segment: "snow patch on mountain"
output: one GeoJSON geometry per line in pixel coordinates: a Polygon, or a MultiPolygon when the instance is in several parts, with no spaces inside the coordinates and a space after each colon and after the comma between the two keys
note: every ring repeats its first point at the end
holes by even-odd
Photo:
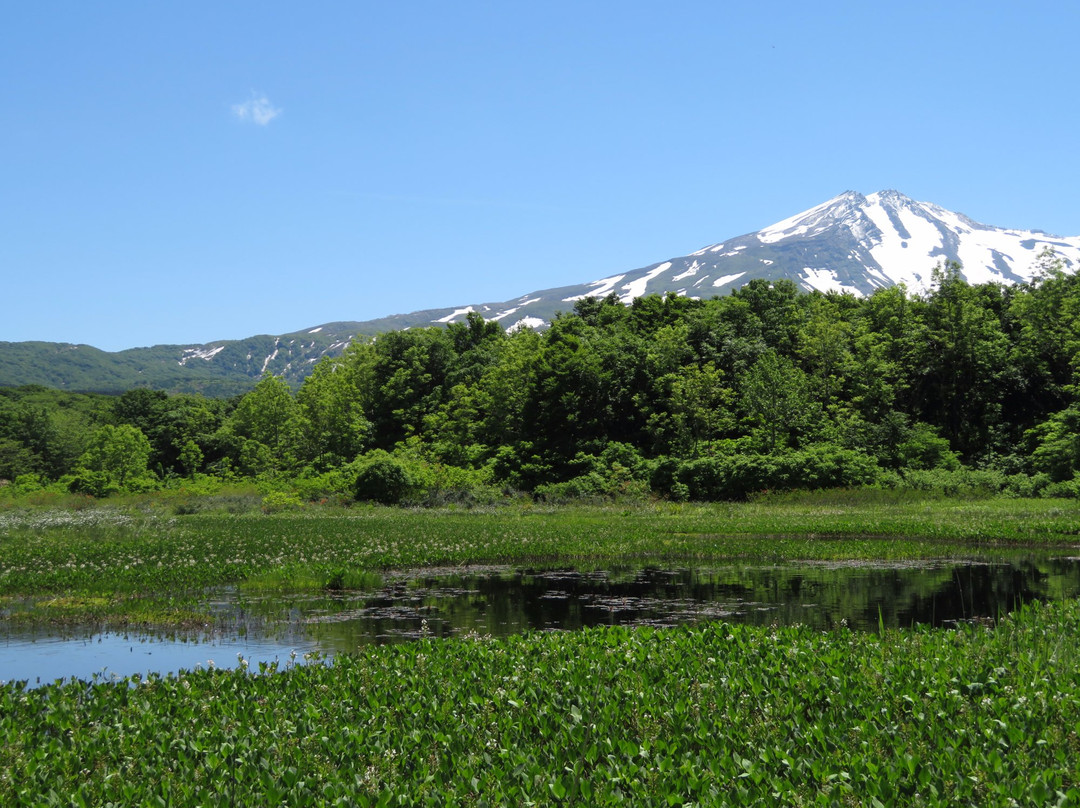
{"type": "Polygon", "coordinates": [[[622,286],[621,289],[626,290],[624,294],[620,296],[620,300],[625,304],[630,304],[635,298],[645,295],[648,283],[671,268],[672,262],[668,261],[661,264],[648,272],[643,276],[622,286]]]}
{"type": "Polygon", "coordinates": [[[574,302],[589,297],[596,297],[601,298],[605,297],[613,291],[616,285],[623,280],[626,276],[623,274],[591,282],[585,285],[592,288],[584,294],[563,298],[561,302],[574,302]]]}
{"type": "Polygon", "coordinates": [[[506,331],[511,332],[524,328],[540,328],[548,324],[542,319],[534,317],[525,317],[511,325],[506,331]]]}
{"type": "Polygon", "coordinates": [[[714,253],[724,249],[726,243],[720,243],[716,244],[710,245],[692,253],[687,257],[699,257],[709,253],[714,253]]]}
{"type": "Polygon", "coordinates": [[[683,272],[675,276],[670,280],[676,282],[692,276],[696,275],[701,268],[701,264],[695,259],[688,268],[683,272]]]}
{"type": "Polygon", "coordinates": [[[712,283],[712,287],[719,287],[730,284],[744,276],[745,272],[738,273],[721,276],[715,279],[712,283]]]}
{"type": "Polygon", "coordinates": [[[209,361],[224,349],[225,345],[220,345],[215,347],[209,348],[204,347],[198,348],[191,348],[183,350],[183,355],[177,364],[186,365],[189,360],[194,359],[201,359],[205,361],[209,361]]]}
{"type": "Polygon", "coordinates": [[[868,204],[862,210],[876,228],[876,237],[868,250],[878,266],[894,268],[888,275],[894,283],[905,283],[910,288],[921,288],[925,286],[924,277],[934,265],[944,259],[942,231],[930,221],[905,208],[898,211],[884,206],[880,194],[872,194],[867,199],[868,204]]]}
{"type": "Polygon", "coordinates": [[[455,320],[455,318],[460,317],[475,311],[474,306],[467,306],[455,310],[450,314],[438,319],[431,321],[438,323],[449,323],[455,320]]]}
{"type": "Polygon", "coordinates": [[[265,358],[259,374],[265,373],[271,362],[276,359],[279,354],[280,337],[275,340],[273,352],[265,358]]]}
{"type": "Polygon", "coordinates": [[[801,274],[804,287],[827,293],[832,292],[842,293],[847,292],[857,295],[861,294],[856,287],[841,283],[836,271],[823,268],[804,267],[801,274]]]}

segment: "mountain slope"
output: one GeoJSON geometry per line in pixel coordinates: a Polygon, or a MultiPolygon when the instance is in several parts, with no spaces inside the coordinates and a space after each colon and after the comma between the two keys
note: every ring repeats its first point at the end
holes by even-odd
{"type": "Polygon", "coordinates": [[[847,291],[864,296],[878,289],[901,283],[916,294],[929,290],[933,269],[944,262],[958,261],[967,280],[973,284],[993,281],[1012,283],[1031,280],[1037,269],[1039,255],[1049,247],[1072,268],[1080,266],[1080,237],[1057,237],[1039,231],[1011,230],[984,225],[931,203],[917,202],[893,190],[866,195],[850,191],[760,231],[713,244],[693,253],[578,286],[535,292],[509,303],[483,305],[458,310],[448,321],[460,320],[465,310],[475,310],[508,326],[548,319],[555,310],[568,310],[580,297],[615,295],[627,303],[640,295],[674,293],[702,298],[727,293],[756,278],[792,280],[806,290],[847,291]]]}
{"type": "Polygon", "coordinates": [[[891,189],[864,196],[852,190],[756,232],[725,240],[687,255],[586,283],[532,292],[514,300],[400,314],[369,321],[328,323],[283,336],[260,335],[243,340],[181,346],[159,346],[107,353],[89,346],[38,342],[0,343],[0,385],[41,384],[68,389],[113,392],[144,386],[175,391],[197,391],[212,395],[230,395],[247,390],[267,371],[298,384],[323,355],[337,356],[356,335],[373,335],[390,330],[462,321],[472,311],[508,327],[543,327],[558,311],[569,311],[581,297],[615,295],[627,303],[642,295],[673,293],[701,298],[725,294],[754,279],[790,279],[806,290],[848,291],[862,296],[902,282],[915,294],[928,290],[935,266],[957,260],[967,281],[1015,283],[1033,279],[1041,252],[1051,248],[1072,270],[1080,265],[1080,237],[1058,237],[1039,232],[990,227],[933,204],[915,201],[891,189]]]}

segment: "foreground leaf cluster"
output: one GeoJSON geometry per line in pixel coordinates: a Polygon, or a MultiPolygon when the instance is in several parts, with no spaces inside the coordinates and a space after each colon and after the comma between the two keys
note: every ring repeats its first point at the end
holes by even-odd
{"type": "Polygon", "coordinates": [[[954,806],[1080,804],[1076,762],[1080,752],[1080,603],[1072,601],[1025,609],[992,628],[889,632],[879,635],[715,624],[674,629],[604,629],[519,636],[497,641],[476,637],[360,649],[329,662],[233,671],[201,671],[123,682],[57,683],[25,692],[18,684],[0,688],[0,802],[6,805],[671,805],[877,805],[954,806]]]}

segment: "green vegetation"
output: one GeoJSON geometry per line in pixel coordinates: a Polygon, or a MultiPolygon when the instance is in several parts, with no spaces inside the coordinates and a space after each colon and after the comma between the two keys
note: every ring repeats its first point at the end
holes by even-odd
{"type": "Polygon", "coordinates": [[[477,637],[364,648],[322,664],[195,672],[128,682],[52,684],[28,691],[9,684],[0,689],[0,802],[6,805],[616,805],[1078,805],[1080,796],[1075,764],[1080,751],[1080,605],[1073,601],[1024,609],[991,629],[970,626],[956,631],[814,632],[804,628],[753,628],[719,624],[677,629],[606,629],[525,635],[497,641],[477,637]]]}
{"type": "Polygon", "coordinates": [[[229,584],[268,590],[347,587],[371,570],[439,565],[561,563],[582,566],[630,560],[707,562],[741,558],[769,560],[912,559],[965,555],[989,547],[1075,546],[1080,506],[1075,500],[966,500],[929,498],[901,492],[837,492],[829,494],[775,496],[759,502],[706,505],[664,504],[630,507],[555,507],[530,504],[479,509],[404,509],[371,506],[347,509],[305,505],[290,495],[237,491],[220,497],[170,498],[147,494],[125,507],[102,505],[77,509],[34,508],[0,511],[0,595],[20,598],[6,605],[11,620],[78,621],[80,603],[85,603],[85,621],[122,626],[134,624],[185,625],[197,619],[193,614],[204,587],[229,584]],[[63,615],[43,606],[59,597],[73,598],[63,615]]]}
{"type": "Polygon", "coordinates": [[[220,397],[241,395],[249,391],[265,371],[286,376],[291,383],[299,384],[315,361],[324,355],[338,355],[345,344],[358,333],[371,334],[397,325],[393,318],[365,323],[334,323],[317,330],[278,336],[260,335],[238,340],[223,340],[202,346],[160,345],[108,352],[87,345],[41,342],[0,342],[0,386],[41,385],[72,391],[118,394],[134,388],[147,388],[220,397]]]}
{"type": "MultiPolygon", "coordinates": [[[[799,293],[791,284],[754,282],[724,299],[581,300],[544,333],[504,331],[474,315],[458,326],[387,333],[319,363],[298,388],[270,374],[242,396],[227,400],[136,388],[111,398],[28,387],[0,390],[0,605],[7,621],[179,627],[198,625],[206,586],[230,585],[262,592],[347,588],[379,569],[479,563],[591,565],[623,560],[911,559],[962,555],[989,547],[1076,546],[1080,532],[1080,282],[1048,259],[1042,279],[1026,287],[971,286],[946,267],[926,298],[889,288],[869,298],[799,293]]],[[[0,803],[15,805],[199,804],[1080,805],[1080,603],[1070,600],[1025,608],[989,629],[881,631],[878,635],[714,624],[673,630],[615,629],[367,647],[324,664],[198,672],[113,683],[100,681],[0,687],[0,803]]]]}
{"type": "MultiPolygon", "coordinates": [[[[1025,609],[991,629],[888,631],[878,635],[714,624],[668,630],[610,629],[534,634],[498,640],[477,637],[363,648],[327,663],[184,673],[143,679],[0,686],[0,803],[7,805],[309,805],[538,804],[893,805],[1079,804],[1080,788],[1072,762],[1080,750],[1080,606],[1072,600],[1025,609]]],[[[231,583],[260,592],[350,587],[378,568],[551,560],[582,565],[622,559],[881,559],[959,555],[990,546],[1073,546],[1080,514],[1077,500],[948,498],[911,491],[869,490],[777,495],[745,503],[554,508],[527,500],[497,507],[424,509],[311,505],[288,493],[247,487],[210,495],[171,491],[0,511],[0,604],[10,620],[123,626],[198,626],[204,587],[231,583]]]]}
{"type": "Polygon", "coordinates": [[[625,306],[615,298],[580,300],[542,335],[525,329],[509,334],[474,313],[462,324],[385,333],[319,362],[294,391],[295,379],[266,375],[249,393],[227,400],[133,388],[119,397],[81,396],[31,388],[0,389],[0,497],[17,499],[36,490],[89,492],[95,496],[196,486],[209,491],[245,481],[308,501],[481,505],[522,494],[547,502],[608,502],[742,500],[764,491],[863,487],[987,495],[1075,497],[1080,493],[1080,386],[1080,280],[1047,254],[1040,279],[1024,286],[968,285],[953,266],[938,268],[934,290],[922,297],[891,287],[864,299],[835,294],[801,294],[792,283],[754,281],[725,298],[642,297],[625,306]],[[146,470],[106,470],[101,437],[108,428],[111,442],[129,426],[149,442],[146,470]]]}

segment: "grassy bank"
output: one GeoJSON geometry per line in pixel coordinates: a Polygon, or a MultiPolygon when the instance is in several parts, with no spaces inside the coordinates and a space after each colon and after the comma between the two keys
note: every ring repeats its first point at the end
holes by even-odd
{"type": "Polygon", "coordinates": [[[154,500],[77,509],[10,509],[0,514],[0,604],[10,619],[183,626],[199,621],[195,595],[206,586],[233,584],[262,589],[318,589],[330,585],[347,587],[370,570],[441,565],[554,562],[583,565],[630,559],[706,562],[745,558],[766,560],[907,559],[966,555],[993,547],[1070,547],[1079,544],[1080,504],[1073,500],[968,500],[889,497],[838,493],[772,499],[746,504],[637,506],[632,508],[544,508],[529,505],[478,510],[333,509],[316,507],[268,515],[257,508],[245,513],[206,510],[178,513],[154,500]]]}
{"type": "Polygon", "coordinates": [[[497,641],[475,638],[364,648],[329,665],[304,665],[277,672],[204,671],[137,682],[53,685],[26,692],[10,685],[0,689],[0,803],[7,805],[529,805],[1078,805],[1080,796],[1075,764],[1080,752],[1080,604],[1069,602],[1026,608],[992,629],[819,633],[801,627],[769,629],[719,624],[677,629],[596,629],[576,633],[532,634],[497,641]]]}

